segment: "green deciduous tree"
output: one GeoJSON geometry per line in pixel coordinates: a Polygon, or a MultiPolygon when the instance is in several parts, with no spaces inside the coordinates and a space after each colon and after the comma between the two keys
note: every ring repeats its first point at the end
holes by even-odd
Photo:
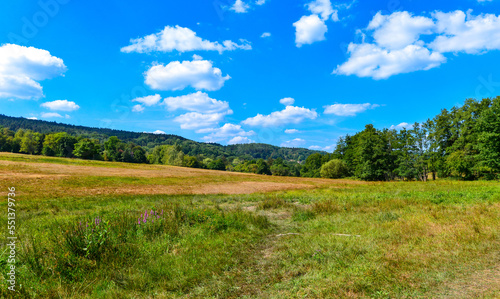
{"type": "Polygon", "coordinates": [[[97,140],[87,139],[89,138],[83,138],[76,143],[75,146],[73,153],[74,156],[83,159],[99,159],[100,157],[101,146],[97,140]]]}
{"type": "Polygon", "coordinates": [[[348,175],[348,168],[347,164],[343,161],[338,159],[333,159],[323,164],[320,171],[321,177],[325,178],[329,178],[336,179],[344,177],[348,175]]]}

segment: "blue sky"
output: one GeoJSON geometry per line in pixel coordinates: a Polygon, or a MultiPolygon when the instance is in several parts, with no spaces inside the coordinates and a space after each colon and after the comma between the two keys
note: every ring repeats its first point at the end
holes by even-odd
{"type": "Polygon", "coordinates": [[[439,113],[441,109],[459,105],[467,98],[493,97],[500,94],[500,6],[498,0],[418,1],[363,1],[339,2],[327,0],[303,1],[253,0],[167,1],[92,1],[56,0],[26,1],[3,1],[0,5],[0,113],[80,125],[146,132],[163,132],[180,135],[194,140],[226,144],[258,142],[331,151],[340,136],[357,132],[369,123],[381,128],[421,122],[439,113]]]}

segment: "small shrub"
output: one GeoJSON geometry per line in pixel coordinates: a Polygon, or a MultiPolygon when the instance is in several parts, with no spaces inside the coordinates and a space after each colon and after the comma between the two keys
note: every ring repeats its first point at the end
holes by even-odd
{"type": "Polygon", "coordinates": [[[321,177],[335,179],[342,178],[348,175],[349,170],[347,165],[344,161],[337,159],[333,159],[326,163],[321,166],[320,173],[321,177]]]}

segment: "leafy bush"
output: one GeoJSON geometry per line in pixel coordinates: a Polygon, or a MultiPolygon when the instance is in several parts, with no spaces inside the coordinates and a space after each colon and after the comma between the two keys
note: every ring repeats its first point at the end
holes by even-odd
{"type": "Polygon", "coordinates": [[[338,159],[334,159],[322,165],[320,172],[322,178],[330,178],[334,179],[341,178],[347,176],[348,172],[348,168],[347,164],[343,161],[338,159]]]}

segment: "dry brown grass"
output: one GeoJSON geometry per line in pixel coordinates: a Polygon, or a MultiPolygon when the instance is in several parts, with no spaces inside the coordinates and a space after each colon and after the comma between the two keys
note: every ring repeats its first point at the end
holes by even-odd
{"type": "Polygon", "coordinates": [[[198,194],[252,194],[250,193],[325,187],[346,187],[346,185],[363,184],[358,181],[266,176],[259,175],[198,169],[160,165],[145,165],[121,163],[92,162],[94,165],[79,165],[79,160],[60,159],[60,162],[70,161],[72,164],[63,164],[40,162],[40,160],[29,156],[1,153],[0,156],[5,160],[0,160],[0,186],[16,186],[20,194],[29,197],[44,197],[48,195],[55,197],[81,195],[115,195],[198,194]],[[11,161],[20,158],[26,161],[11,161]]]}

